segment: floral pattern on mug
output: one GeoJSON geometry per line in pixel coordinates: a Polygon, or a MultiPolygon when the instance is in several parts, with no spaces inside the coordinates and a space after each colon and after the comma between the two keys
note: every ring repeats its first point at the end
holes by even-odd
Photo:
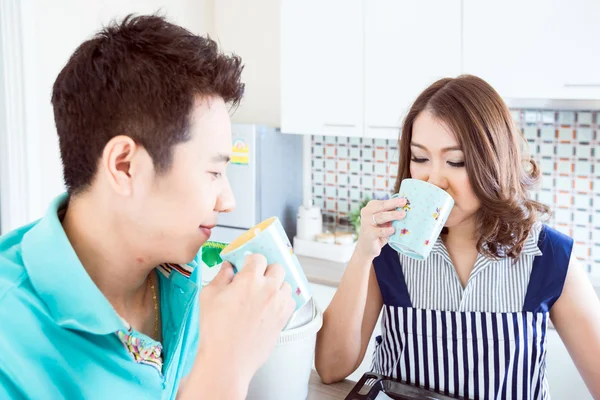
{"type": "Polygon", "coordinates": [[[435,212],[432,214],[433,218],[437,221],[441,215],[442,209],[441,207],[437,207],[435,212]]]}
{"type": "Polygon", "coordinates": [[[405,193],[402,197],[406,199],[406,203],[405,206],[402,207],[402,210],[405,211],[405,212],[410,210],[411,208],[410,204],[411,204],[409,200],[406,196],[405,193]]]}
{"type": "Polygon", "coordinates": [[[409,230],[405,228],[404,228],[402,229],[401,229],[399,233],[401,237],[402,236],[410,234],[409,230]]]}

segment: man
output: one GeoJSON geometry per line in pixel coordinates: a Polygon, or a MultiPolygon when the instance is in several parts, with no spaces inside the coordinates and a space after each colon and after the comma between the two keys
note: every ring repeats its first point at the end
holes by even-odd
{"type": "Polygon", "coordinates": [[[156,16],[129,17],[100,31],[76,50],[54,83],[52,98],[67,191],[53,202],[41,220],[0,237],[0,398],[58,399],[165,398],[244,399],[252,375],[267,358],[294,307],[290,286],[283,281],[285,271],[278,265],[267,266],[263,256],[250,256],[237,276],[226,263],[218,277],[199,294],[200,270],[196,262],[200,246],[208,239],[220,213],[234,208],[234,199],[225,173],[232,147],[228,106],[239,103],[243,92],[241,59],[220,53],[214,41],[193,34],[156,16]]]}

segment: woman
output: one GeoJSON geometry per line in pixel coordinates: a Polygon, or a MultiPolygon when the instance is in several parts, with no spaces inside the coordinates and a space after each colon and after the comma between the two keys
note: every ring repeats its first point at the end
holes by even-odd
{"type": "Polygon", "coordinates": [[[462,76],[455,79],[442,79],[427,88],[416,100],[403,123],[396,193],[405,177],[429,182],[447,191],[455,199],[455,205],[427,261],[417,261],[396,252],[387,245],[387,239],[394,231],[390,222],[405,218],[404,198],[370,202],[361,212],[361,229],[356,249],[333,299],[324,316],[324,325],[317,339],[316,368],[325,383],[342,380],[355,370],[362,360],[375,325],[382,310],[382,336],[378,337],[373,362],[373,371],[442,393],[469,398],[503,399],[507,398],[540,399],[549,397],[548,384],[545,374],[546,336],[550,317],[594,398],[600,398],[600,304],[583,270],[572,254],[572,239],[540,223],[549,212],[548,207],[529,198],[528,192],[538,180],[539,171],[535,162],[521,154],[523,138],[515,128],[509,111],[497,93],[485,81],[473,76],[462,76]]]}

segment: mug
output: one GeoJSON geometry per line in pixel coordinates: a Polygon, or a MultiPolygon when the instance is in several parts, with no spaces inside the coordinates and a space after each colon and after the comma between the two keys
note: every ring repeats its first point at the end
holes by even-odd
{"type": "Polygon", "coordinates": [[[427,259],[445,224],[454,204],[454,199],[445,191],[434,185],[424,181],[409,178],[402,180],[399,193],[393,195],[392,198],[399,197],[404,197],[407,201],[406,205],[397,211],[406,211],[406,217],[399,221],[393,221],[392,225],[395,229],[395,233],[389,238],[388,243],[393,249],[412,258],[419,260],[427,259]]]}
{"type": "Polygon", "coordinates": [[[296,305],[295,312],[303,307],[312,297],[312,293],[306,277],[294,252],[292,246],[284,229],[277,217],[272,217],[260,223],[244,233],[221,251],[220,257],[233,265],[236,273],[243,267],[246,257],[251,254],[261,254],[266,257],[268,265],[276,263],[281,265],[285,271],[285,279],[291,286],[296,305]]]}

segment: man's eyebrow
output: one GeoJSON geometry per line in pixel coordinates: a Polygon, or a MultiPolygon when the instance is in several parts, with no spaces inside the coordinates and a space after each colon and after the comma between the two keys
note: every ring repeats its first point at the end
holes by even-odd
{"type": "Polygon", "coordinates": [[[217,155],[212,157],[211,161],[214,163],[229,163],[231,159],[229,155],[227,154],[219,154],[217,155]]]}

